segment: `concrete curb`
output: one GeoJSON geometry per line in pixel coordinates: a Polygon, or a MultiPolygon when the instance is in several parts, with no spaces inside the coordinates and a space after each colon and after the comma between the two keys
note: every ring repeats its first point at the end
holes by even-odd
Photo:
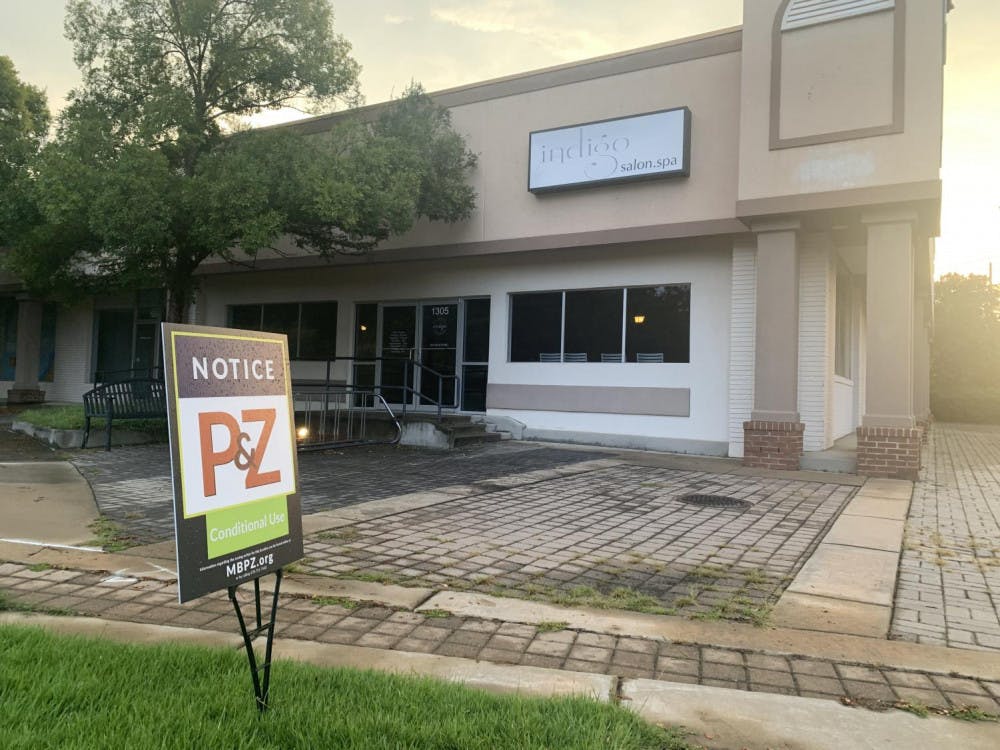
{"type": "Polygon", "coordinates": [[[899,711],[880,713],[850,708],[831,701],[801,697],[792,698],[772,693],[759,693],[640,679],[626,679],[621,685],[622,702],[649,722],[665,725],[681,725],[696,733],[695,741],[713,748],[760,748],[798,750],[882,750],[886,748],[960,748],[964,750],[995,750],[1000,744],[1000,725],[993,723],[968,723],[942,717],[922,718],[899,711]]]}
{"type": "Polygon", "coordinates": [[[891,665],[895,668],[945,674],[954,673],[985,680],[1000,680],[1000,653],[947,648],[843,634],[823,633],[791,628],[759,628],[748,624],[718,621],[694,621],[672,616],[651,615],[621,611],[561,607],[556,605],[463,592],[439,592],[418,607],[417,612],[438,608],[461,616],[537,625],[544,622],[566,622],[568,628],[613,635],[658,639],[666,641],[709,645],[776,655],[808,657],[861,664],[891,665]]]}

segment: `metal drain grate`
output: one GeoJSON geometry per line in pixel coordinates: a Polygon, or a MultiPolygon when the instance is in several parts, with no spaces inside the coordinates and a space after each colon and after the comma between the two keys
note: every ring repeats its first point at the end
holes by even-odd
{"type": "Polygon", "coordinates": [[[722,495],[704,494],[694,493],[681,496],[678,500],[685,503],[706,507],[716,508],[745,509],[752,507],[752,503],[748,500],[722,495]]]}

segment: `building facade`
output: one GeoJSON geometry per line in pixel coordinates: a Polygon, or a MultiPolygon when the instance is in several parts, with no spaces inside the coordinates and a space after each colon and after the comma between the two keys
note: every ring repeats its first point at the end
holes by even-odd
{"type": "MultiPolygon", "coordinates": [[[[258,256],[250,268],[211,262],[202,266],[194,322],[289,332],[295,377],[324,379],[329,355],[338,355],[332,374],[339,381],[391,389],[410,376],[415,406],[440,392],[466,413],[481,414],[530,438],[741,457],[751,466],[796,469],[803,453],[825,450],[844,435],[857,434],[859,472],[881,476],[914,476],[928,414],[933,238],[939,233],[942,100],[946,0],[760,0],[745,4],[743,27],[436,93],[479,160],[472,178],[479,202],[471,219],[454,225],[426,223],[364,255],[325,260],[295,250],[258,256]],[[411,357],[457,380],[401,371],[392,357],[411,357]]],[[[98,370],[155,365],[161,299],[146,292],[51,313],[41,302],[9,296],[0,306],[3,355],[16,350],[16,367],[0,370],[14,394],[43,390],[50,400],[77,400],[98,370]]],[[[330,115],[294,124],[302,132],[323,134],[337,117],[330,115]]]]}

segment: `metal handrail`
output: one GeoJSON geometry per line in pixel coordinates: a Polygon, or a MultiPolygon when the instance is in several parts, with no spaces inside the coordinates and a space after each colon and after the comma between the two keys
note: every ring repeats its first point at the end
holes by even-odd
{"type": "Polygon", "coordinates": [[[458,408],[461,389],[461,378],[456,374],[448,374],[442,373],[412,357],[370,357],[364,358],[352,356],[336,356],[327,359],[326,370],[326,383],[328,387],[331,382],[331,371],[334,362],[343,360],[356,364],[375,364],[385,361],[404,363],[404,371],[403,384],[387,386],[378,381],[374,387],[380,395],[384,387],[393,390],[401,390],[411,398],[402,401],[401,415],[405,417],[408,401],[415,395],[437,407],[437,418],[441,418],[443,408],[454,409],[458,408]],[[419,368],[421,372],[436,376],[438,380],[438,400],[409,386],[411,365],[419,368]],[[445,405],[443,397],[443,387],[445,378],[454,381],[453,400],[445,405]]]}
{"type": "Polygon", "coordinates": [[[359,445],[388,444],[392,445],[401,442],[402,430],[399,420],[380,393],[347,385],[312,387],[308,390],[293,390],[292,399],[296,414],[297,430],[304,426],[308,430],[314,419],[318,422],[318,439],[298,443],[298,451],[322,450],[332,447],[345,447],[359,445]],[[380,409],[384,411],[394,429],[389,439],[371,439],[367,437],[368,417],[370,412],[380,409]],[[353,405],[360,395],[363,402],[370,400],[371,407],[364,403],[360,406],[353,405]],[[306,408],[300,412],[294,405],[305,402],[306,408]],[[321,404],[321,408],[313,409],[314,400],[321,404]],[[305,425],[299,425],[300,413],[305,425]],[[328,430],[331,434],[331,439],[327,440],[328,430]],[[337,438],[342,433],[347,437],[337,438]],[[346,410],[346,423],[343,415],[346,410]]]}

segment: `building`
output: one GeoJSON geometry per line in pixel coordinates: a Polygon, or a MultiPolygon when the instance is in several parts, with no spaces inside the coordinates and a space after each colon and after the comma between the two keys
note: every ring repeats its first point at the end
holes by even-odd
{"type": "MultiPolygon", "coordinates": [[[[473,178],[480,202],[472,219],[457,225],[424,224],[364,255],[328,261],[304,254],[259,256],[250,270],[220,263],[204,264],[194,320],[201,323],[288,331],[292,341],[293,372],[300,378],[323,378],[328,351],[359,358],[411,354],[439,372],[458,374],[458,408],[516,428],[525,437],[742,457],[748,465],[792,469],[803,455],[857,431],[859,472],[911,478],[918,468],[921,438],[929,417],[929,347],[933,238],[939,233],[942,102],[946,0],[757,0],[745,4],[743,27],[436,93],[480,161],[473,178]]],[[[0,367],[14,398],[43,390],[51,401],[78,399],[97,370],[155,364],[161,299],[153,292],[99,301],[56,315],[39,301],[0,299],[0,348],[8,364],[16,332],[16,369],[0,367]]],[[[346,381],[400,386],[404,373],[395,364],[367,365],[341,360],[333,375],[346,381]]],[[[304,132],[321,133],[336,115],[296,124],[304,132]]],[[[439,382],[425,371],[412,385],[431,396],[439,382]]]]}

